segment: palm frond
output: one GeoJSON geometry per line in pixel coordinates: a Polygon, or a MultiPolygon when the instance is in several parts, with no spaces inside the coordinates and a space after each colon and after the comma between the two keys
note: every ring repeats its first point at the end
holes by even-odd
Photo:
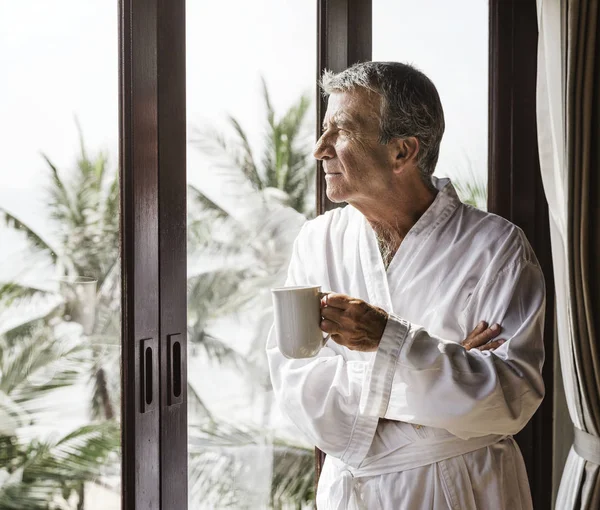
{"type": "Polygon", "coordinates": [[[4,341],[0,347],[0,390],[7,394],[16,402],[28,408],[37,408],[41,405],[48,405],[44,401],[48,393],[57,389],[73,385],[78,381],[86,367],[85,358],[86,345],[66,339],[55,337],[51,328],[42,327],[29,336],[24,337],[10,345],[4,341]]]}
{"type": "Polygon", "coordinates": [[[244,197],[248,201],[248,193],[259,189],[257,183],[250,180],[247,175],[252,175],[252,170],[247,168],[244,170],[245,163],[244,162],[243,150],[238,146],[227,141],[223,135],[208,129],[195,129],[196,136],[190,141],[193,145],[211,160],[211,168],[219,173],[219,177],[223,182],[223,188],[231,189],[233,194],[244,197]]]}
{"type": "Polygon", "coordinates": [[[280,508],[290,504],[300,505],[312,503],[315,498],[315,473],[314,469],[315,465],[314,454],[311,450],[287,444],[283,441],[274,443],[273,458],[273,470],[271,502],[274,508],[280,508]]]}
{"type": "Polygon", "coordinates": [[[229,301],[231,296],[235,293],[246,276],[247,272],[245,268],[240,269],[236,268],[225,268],[227,269],[213,271],[199,274],[188,278],[188,307],[191,319],[200,318],[204,321],[210,320],[223,315],[222,307],[229,301]]]}
{"type": "Polygon", "coordinates": [[[229,504],[237,508],[249,508],[245,505],[252,504],[254,495],[267,500],[272,508],[302,508],[314,503],[314,455],[311,449],[292,444],[282,439],[270,440],[268,432],[247,427],[242,427],[224,422],[209,422],[190,427],[189,440],[190,464],[190,483],[191,501],[218,501],[218,497],[226,497],[229,504]],[[251,483],[240,484],[247,476],[250,481],[257,479],[268,483],[266,488],[267,494],[252,494],[260,487],[254,488],[251,483]],[[261,459],[264,464],[264,473],[253,473],[249,470],[257,470],[256,462],[249,464],[249,457],[261,459]]]}
{"type": "Polygon", "coordinates": [[[255,189],[259,190],[264,188],[265,183],[262,180],[254,159],[253,152],[246,134],[238,120],[234,116],[229,116],[229,121],[236,135],[240,150],[237,160],[240,169],[255,189]]]}
{"type": "Polygon", "coordinates": [[[73,204],[73,200],[66,185],[61,178],[57,168],[46,154],[42,153],[43,158],[49,167],[51,172],[51,184],[49,191],[51,200],[49,205],[51,212],[51,216],[53,219],[67,223],[76,223],[77,221],[74,217],[73,204]]]}
{"type": "Polygon", "coordinates": [[[465,203],[483,210],[487,210],[487,186],[480,182],[454,180],[454,185],[461,200],[465,203]]]}
{"type": "Polygon", "coordinates": [[[8,307],[12,305],[16,302],[29,301],[35,297],[46,297],[55,294],[48,290],[20,284],[16,282],[6,282],[0,284],[0,305],[8,307]]]}
{"type": "Polygon", "coordinates": [[[37,330],[48,325],[51,320],[59,316],[63,308],[63,304],[61,300],[57,305],[46,312],[43,315],[28,319],[15,326],[9,328],[0,332],[0,336],[6,341],[8,345],[14,345],[20,338],[32,336],[36,330],[37,330]]]}
{"type": "Polygon", "coordinates": [[[199,422],[202,423],[208,420],[213,422],[214,418],[212,414],[197,391],[193,384],[188,382],[187,390],[188,410],[191,424],[195,425],[199,422]]]}
{"type": "Polygon", "coordinates": [[[230,214],[224,209],[206,196],[201,190],[192,184],[188,183],[187,187],[192,199],[197,203],[203,208],[214,212],[218,218],[231,218],[230,214]]]}
{"type": "Polygon", "coordinates": [[[0,437],[0,445],[10,448],[8,463],[3,463],[4,475],[0,484],[0,510],[47,510],[51,508],[71,508],[66,501],[72,493],[77,493],[84,482],[94,481],[105,473],[116,474],[120,436],[118,426],[113,423],[102,423],[82,427],[57,440],[36,440],[24,445],[14,438],[0,437]]]}
{"type": "Polygon", "coordinates": [[[27,483],[22,480],[22,469],[11,473],[11,475],[0,487],[0,509],[5,510],[48,510],[48,506],[49,502],[56,498],[59,489],[52,483],[41,481],[34,483],[27,483]]]}
{"type": "Polygon", "coordinates": [[[265,76],[261,76],[261,83],[263,100],[265,105],[267,116],[267,122],[272,129],[275,125],[275,112],[271,102],[270,95],[266,81],[264,77],[265,76]]]}
{"type": "Polygon", "coordinates": [[[36,250],[46,254],[51,258],[52,262],[56,264],[59,258],[57,250],[53,248],[51,244],[47,241],[33,229],[3,208],[0,206],[0,221],[10,228],[25,234],[27,240],[30,246],[36,250]]]}
{"type": "Polygon", "coordinates": [[[455,169],[450,173],[453,177],[452,182],[461,200],[465,203],[483,210],[487,210],[487,181],[485,172],[478,171],[475,167],[471,159],[465,156],[465,161],[460,167],[455,169]]]}
{"type": "Polygon", "coordinates": [[[109,232],[112,237],[118,238],[120,225],[119,221],[120,213],[120,198],[119,177],[117,172],[115,172],[114,176],[107,189],[106,195],[102,201],[103,209],[103,223],[105,231],[109,232]]]}
{"type": "Polygon", "coordinates": [[[245,371],[249,369],[248,363],[243,355],[227,345],[224,341],[212,335],[202,328],[197,323],[188,329],[188,339],[190,343],[190,347],[195,350],[199,350],[203,351],[207,359],[212,362],[239,370],[245,371]]]}
{"type": "Polygon", "coordinates": [[[280,120],[276,121],[272,111],[268,113],[264,152],[262,159],[262,163],[266,177],[266,185],[284,191],[294,198],[294,206],[301,212],[304,205],[303,200],[309,188],[310,174],[315,165],[309,162],[311,152],[308,133],[304,133],[306,118],[310,105],[310,100],[307,95],[303,95],[300,99],[289,108],[280,120]]]}
{"type": "Polygon", "coordinates": [[[36,449],[38,454],[29,461],[24,470],[24,479],[40,479],[62,483],[67,479],[71,483],[79,481],[93,480],[105,474],[110,463],[115,464],[120,444],[120,431],[117,423],[109,421],[82,426],[56,441],[49,441],[38,444],[36,449]]]}

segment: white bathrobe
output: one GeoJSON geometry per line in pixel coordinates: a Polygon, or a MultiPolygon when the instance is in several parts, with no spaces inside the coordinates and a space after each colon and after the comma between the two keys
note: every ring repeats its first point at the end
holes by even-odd
{"type": "Polygon", "coordinates": [[[308,440],[328,454],[316,493],[318,510],[392,509],[405,510],[520,510],[532,508],[525,466],[512,436],[524,427],[539,405],[544,393],[542,376],[545,293],[543,276],[531,247],[519,228],[499,217],[462,204],[449,180],[433,180],[440,191],[432,205],[408,233],[386,272],[373,231],[363,215],[351,206],[331,211],[305,224],[295,242],[286,285],[322,285],[322,289],[346,294],[382,308],[391,315],[376,353],[354,352],[330,340],[315,359],[288,360],[279,353],[272,329],[267,346],[272,381],[278,404],[308,440]],[[494,351],[465,350],[460,344],[481,320],[502,324],[505,343],[494,351]]]}

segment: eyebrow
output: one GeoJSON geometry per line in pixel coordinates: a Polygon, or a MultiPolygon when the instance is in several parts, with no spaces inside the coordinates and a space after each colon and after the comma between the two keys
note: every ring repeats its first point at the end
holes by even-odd
{"type": "MultiPolygon", "coordinates": [[[[342,113],[337,112],[332,118],[330,122],[338,126],[355,127],[357,126],[357,122],[347,115],[342,113]]],[[[323,129],[326,129],[328,123],[326,120],[323,124],[323,129]]]]}

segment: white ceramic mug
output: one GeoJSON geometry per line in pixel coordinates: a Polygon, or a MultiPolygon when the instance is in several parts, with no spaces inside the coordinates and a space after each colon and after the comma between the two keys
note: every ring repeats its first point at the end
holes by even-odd
{"type": "Polygon", "coordinates": [[[326,343],[330,335],[325,336],[320,328],[321,314],[320,300],[322,295],[320,286],[302,286],[300,287],[286,287],[271,289],[273,298],[275,331],[278,346],[280,351],[285,357],[295,359],[314,357],[326,343]]]}

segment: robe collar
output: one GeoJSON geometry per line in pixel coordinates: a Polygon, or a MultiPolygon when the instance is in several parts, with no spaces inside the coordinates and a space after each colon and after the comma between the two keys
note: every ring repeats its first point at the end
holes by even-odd
{"type": "Polygon", "coordinates": [[[397,286],[402,279],[411,259],[417,254],[422,245],[436,229],[441,227],[450,217],[457,207],[461,203],[454,187],[448,178],[439,179],[432,176],[433,185],[438,189],[438,193],[430,206],[408,232],[386,271],[379,249],[375,233],[362,213],[355,209],[356,213],[360,215],[362,224],[360,228],[359,241],[359,251],[370,303],[392,313],[394,312],[392,296],[397,286]]]}

